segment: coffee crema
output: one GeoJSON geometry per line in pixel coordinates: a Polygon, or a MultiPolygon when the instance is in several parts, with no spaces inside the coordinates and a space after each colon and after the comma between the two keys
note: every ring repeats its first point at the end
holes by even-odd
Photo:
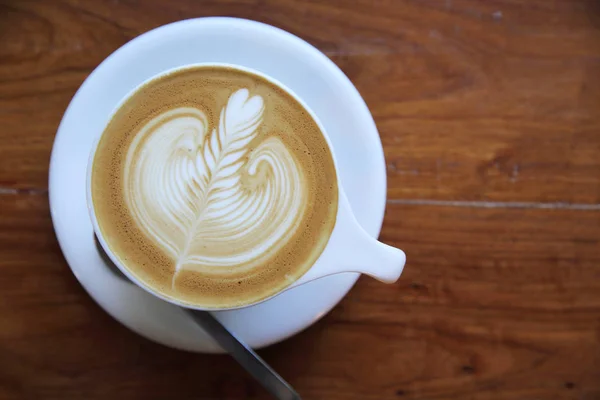
{"type": "Polygon", "coordinates": [[[186,304],[209,308],[234,307],[252,303],[273,295],[295,281],[311,267],[325,247],[335,224],[338,195],[337,180],[333,159],[323,134],[309,113],[290,95],[278,86],[255,74],[229,67],[197,66],[178,70],[147,82],[126,99],[112,117],[99,142],[92,164],[92,201],[101,234],[122,265],[148,288],[164,296],[186,304]]]}

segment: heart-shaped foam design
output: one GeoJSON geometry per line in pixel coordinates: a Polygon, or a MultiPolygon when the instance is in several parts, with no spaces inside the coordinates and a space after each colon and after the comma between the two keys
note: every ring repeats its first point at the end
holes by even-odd
{"type": "Polygon", "coordinates": [[[301,171],[292,155],[281,140],[274,136],[267,138],[250,148],[251,142],[256,138],[265,108],[261,96],[249,96],[249,90],[240,89],[231,95],[226,105],[221,111],[218,126],[211,128],[203,110],[186,107],[173,109],[154,118],[137,133],[128,151],[124,173],[125,199],[135,221],[141,230],[173,259],[176,273],[183,269],[218,275],[234,273],[257,266],[286,244],[297,229],[305,210],[307,194],[301,171]]]}

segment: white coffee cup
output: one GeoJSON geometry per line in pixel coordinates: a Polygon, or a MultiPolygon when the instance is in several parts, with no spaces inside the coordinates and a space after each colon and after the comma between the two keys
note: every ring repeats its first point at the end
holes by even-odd
{"type": "MultiPolygon", "coordinates": [[[[323,126],[315,114],[304,102],[301,98],[280,82],[258,71],[236,65],[221,63],[204,63],[187,65],[165,71],[147,80],[128,93],[115,108],[105,123],[108,123],[114,114],[130,96],[149,81],[171,73],[177,70],[198,66],[210,66],[236,69],[262,77],[282,89],[299,102],[316,122],[325,138],[331,152],[337,173],[338,205],[335,225],[324,250],[309,270],[297,280],[268,298],[238,307],[218,308],[217,310],[226,310],[251,306],[267,300],[283,292],[298,286],[323,277],[344,272],[357,272],[365,274],[385,283],[393,283],[398,279],[403,269],[406,259],[404,251],[377,241],[365,232],[354,217],[339,177],[339,167],[332,144],[323,126]]],[[[182,307],[200,310],[215,310],[214,308],[205,308],[181,302],[174,298],[165,296],[143,284],[127,269],[110,249],[101,232],[92,202],[92,165],[100,137],[98,137],[92,148],[87,167],[87,204],[94,230],[100,244],[113,263],[135,284],[150,293],[164,300],[182,307]]]]}

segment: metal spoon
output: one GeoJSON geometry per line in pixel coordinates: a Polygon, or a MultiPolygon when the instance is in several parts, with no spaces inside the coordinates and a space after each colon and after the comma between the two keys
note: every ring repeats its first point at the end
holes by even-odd
{"type": "MultiPolygon", "coordinates": [[[[239,339],[234,333],[230,331],[223,325],[209,312],[180,308],[185,312],[223,348],[227,352],[251,375],[268,391],[277,399],[282,400],[301,400],[301,398],[295,390],[260,357],[246,344],[239,339]]],[[[114,273],[119,278],[135,286],[119,269],[110,259],[106,254],[97,239],[95,237],[95,243],[101,257],[110,271],[114,273]]]]}

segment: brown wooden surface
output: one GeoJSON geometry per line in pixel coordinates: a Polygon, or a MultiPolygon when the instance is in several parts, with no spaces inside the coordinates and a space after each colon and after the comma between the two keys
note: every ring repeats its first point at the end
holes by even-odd
{"type": "Polygon", "coordinates": [[[58,248],[48,211],[47,169],[54,133],[69,100],[90,71],[110,53],[135,36],[157,26],[180,19],[211,15],[228,15],[256,19],[289,30],[320,48],[353,80],[374,114],[385,148],[389,186],[388,207],[381,240],[405,249],[410,260],[399,283],[388,287],[363,277],[341,304],[317,324],[297,336],[259,352],[308,399],[600,399],[600,2],[593,0],[492,0],[228,1],[0,1],[0,399],[215,399],[269,398],[229,357],[186,354],[143,340],[114,321],[89,298],[72,275],[58,248]]]}

